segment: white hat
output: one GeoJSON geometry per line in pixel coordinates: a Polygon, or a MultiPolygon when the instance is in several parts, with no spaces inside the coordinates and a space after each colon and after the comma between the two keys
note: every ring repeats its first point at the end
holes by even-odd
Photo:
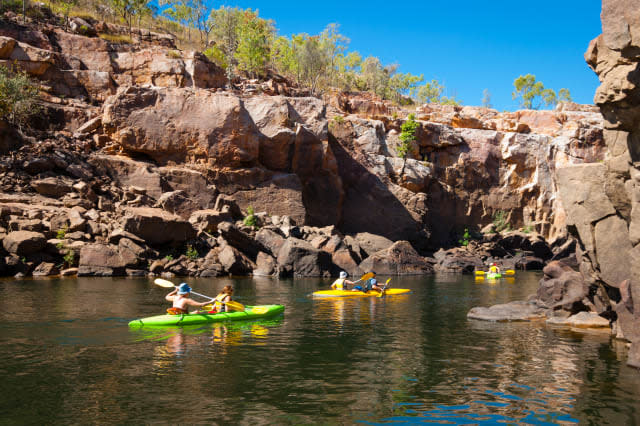
{"type": "Polygon", "coordinates": [[[347,273],[345,271],[341,271],[339,275],[341,279],[342,278],[346,278],[347,277],[347,273]]]}

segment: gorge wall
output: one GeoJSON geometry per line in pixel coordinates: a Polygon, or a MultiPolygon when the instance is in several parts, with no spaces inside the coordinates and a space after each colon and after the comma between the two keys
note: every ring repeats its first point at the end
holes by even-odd
{"type": "Polygon", "coordinates": [[[611,308],[618,320],[617,336],[632,341],[629,363],[640,368],[640,331],[638,327],[640,316],[640,217],[640,3],[629,0],[603,0],[602,15],[602,34],[591,42],[585,56],[588,64],[597,74],[601,83],[593,99],[604,115],[604,140],[608,149],[605,162],[561,168],[557,173],[559,190],[568,218],[569,228],[579,241],[580,270],[587,283],[602,294],[601,311],[611,308]]]}
{"type": "MultiPolygon", "coordinates": [[[[170,36],[148,33],[135,44],[113,44],[96,36],[97,32],[121,31],[102,22],[83,22],[81,34],[59,28],[56,18],[23,24],[9,14],[0,23],[0,64],[16,64],[41,82],[44,110],[32,123],[38,131],[22,140],[7,128],[2,135],[1,215],[6,271],[34,271],[42,264],[51,265],[73,246],[83,274],[138,274],[166,272],[181,274],[263,273],[269,275],[296,269],[280,250],[314,252],[317,260],[328,254],[331,264],[356,274],[367,257],[371,265],[378,250],[391,250],[392,241],[410,241],[393,249],[417,258],[426,266],[393,270],[397,273],[430,271],[433,259],[421,258],[443,247],[456,246],[464,228],[479,229],[492,223],[498,211],[513,229],[524,228],[543,236],[554,250],[567,243],[565,203],[558,196],[558,169],[572,163],[602,169],[605,152],[601,114],[593,106],[562,104],[554,111],[500,112],[487,108],[425,105],[415,111],[420,127],[406,160],[397,156],[400,128],[410,111],[362,94],[332,93],[318,100],[276,75],[265,81],[241,80],[230,86],[222,70],[199,53],[177,51],[170,36]],[[197,245],[201,259],[166,259],[167,246],[197,245]],[[252,206],[264,228],[259,233],[238,223],[252,206]]],[[[330,267],[300,266],[299,274],[329,274],[330,267]]]]}

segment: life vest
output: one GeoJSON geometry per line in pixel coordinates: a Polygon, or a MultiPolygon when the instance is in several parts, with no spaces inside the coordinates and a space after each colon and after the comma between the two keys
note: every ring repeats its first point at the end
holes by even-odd
{"type": "Polygon", "coordinates": [[[223,303],[221,303],[228,295],[225,293],[221,293],[215,297],[215,310],[218,312],[226,312],[227,310],[227,305],[223,303]]]}
{"type": "Polygon", "coordinates": [[[498,273],[498,269],[497,266],[492,266],[489,268],[489,272],[494,273],[498,273]]]}
{"type": "Polygon", "coordinates": [[[335,285],[335,289],[338,290],[346,290],[346,286],[344,284],[345,279],[343,278],[339,278],[332,284],[332,288],[334,284],[335,285]]]}

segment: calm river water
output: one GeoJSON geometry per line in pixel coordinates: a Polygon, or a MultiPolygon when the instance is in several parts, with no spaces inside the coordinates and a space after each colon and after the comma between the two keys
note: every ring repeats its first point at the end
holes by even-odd
{"type": "Polygon", "coordinates": [[[129,330],[127,321],[164,312],[166,289],[155,286],[147,279],[0,280],[0,424],[275,424],[503,424],[638,424],[640,417],[640,372],[625,366],[626,346],[599,332],[580,332],[532,323],[491,323],[466,320],[470,307],[524,299],[537,289],[538,273],[519,273],[516,281],[477,282],[470,276],[394,277],[393,286],[412,289],[411,295],[347,300],[314,300],[307,295],[330,284],[331,280],[213,279],[186,279],[197,292],[214,295],[226,284],[235,284],[237,301],[248,305],[280,303],[287,307],[284,316],[269,320],[149,330],[129,330]]]}

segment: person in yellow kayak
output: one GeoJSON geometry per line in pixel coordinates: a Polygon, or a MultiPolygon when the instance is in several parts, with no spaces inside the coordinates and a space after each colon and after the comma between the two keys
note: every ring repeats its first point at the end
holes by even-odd
{"type": "Polygon", "coordinates": [[[172,307],[167,309],[167,312],[172,315],[188,314],[188,306],[199,307],[206,306],[209,302],[204,302],[200,303],[193,300],[189,297],[191,290],[190,286],[186,283],[182,283],[170,293],[166,295],[165,299],[173,303],[172,307]]]}
{"type": "Polygon", "coordinates": [[[363,286],[354,286],[352,290],[353,291],[361,291],[366,293],[372,290],[382,291],[382,289],[378,284],[376,277],[375,279],[376,273],[373,271],[369,272],[374,275],[366,281],[365,282],[363,286]]]}
{"type": "Polygon", "coordinates": [[[489,268],[489,273],[494,274],[499,274],[500,272],[500,268],[498,267],[496,262],[493,262],[489,268]]]}
{"type": "Polygon", "coordinates": [[[339,278],[336,280],[331,284],[331,288],[334,290],[348,290],[348,285],[354,285],[355,283],[351,281],[346,279],[348,274],[344,271],[340,271],[339,278]]]}

